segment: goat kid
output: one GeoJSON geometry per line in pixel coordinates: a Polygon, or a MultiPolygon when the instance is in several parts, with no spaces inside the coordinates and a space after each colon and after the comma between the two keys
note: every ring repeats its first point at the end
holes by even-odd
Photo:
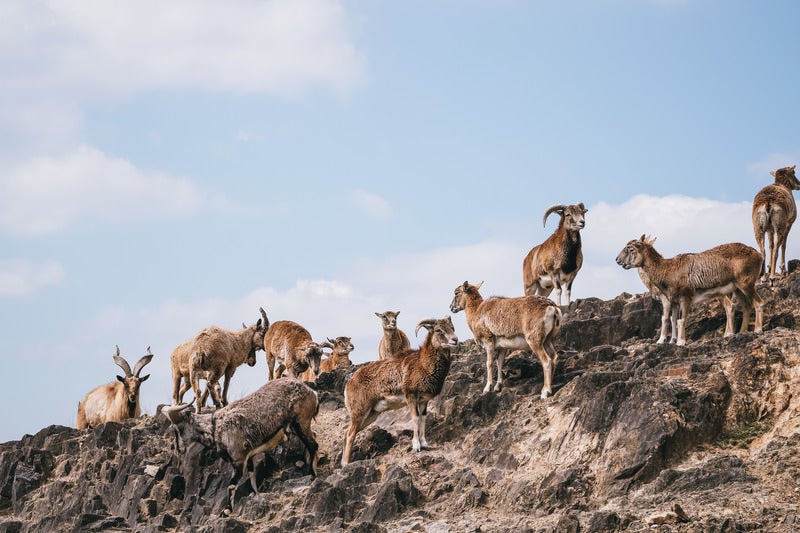
{"type": "Polygon", "coordinates": [[[410,349],[410,343],[406,334],[397,327],[397,317],[401,312],[387,311],[383,313],[374,312],[382,320],[383,336],[379,344],[378,352],[379,360],[382,360],[404,351],[410,349]]]}

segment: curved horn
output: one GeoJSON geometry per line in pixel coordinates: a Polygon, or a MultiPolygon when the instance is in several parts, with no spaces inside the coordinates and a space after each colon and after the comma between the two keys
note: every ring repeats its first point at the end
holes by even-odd
{"type": "Polygon", "coordinates": [[[259,309],[263,319],[263,327],[266,331],[269,327],[270,323],[267,317],[265,310],[261,306],[259,309]]]}
{"type": "Polygon", "coordinates": [[[421,327],[425,327],[426,329],[436,322],[436,319],[430,318],[423,320],[419,322],[415,329],[415,336],[417,336],[418,332],[421,327]]]}
{"type": "Polygon", "coordinates": [[[118,346],[116,346],[116,353],[113,357],[116,364],[122,368],[125,373],[125,377],[130,377],[133,375],[131,371],[130,367],[128,363],[124,358],[120,356],[120,350],[118,346]]]}
{"type": "Polygon", "coordinates": [[[163,406],[160,411],[167,416],[173,424],[178,424],[186,419],[184,412],[191,408],[192,403],[184,403],[177,405],[163,406]]]}
{"type": "Polygon", "coordinates": [[[151,353],[149,345],[147,348],[147,354],[141,358],[136,364],[133,372],[133,376],[138,377],[143,367],[147,365],[151,361],[154,356],[155,355],[151,353]]]}
{"type": "Polygon", "coordinates": [[[546,226],[546,221],[549,215],[554,212],[558,212],[563,215],[563,212],[566,208],[566,206],[562,204],[555,204],[548,208],[545,212],[543,218],[543,226],[546,226]]]}

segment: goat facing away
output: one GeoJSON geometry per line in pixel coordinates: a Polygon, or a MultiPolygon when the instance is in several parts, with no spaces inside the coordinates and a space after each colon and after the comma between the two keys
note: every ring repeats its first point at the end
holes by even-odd
{"type": "Polygon", "coordinates": [[[752,219],[756,241],[765,260],[762,281],[769,279],[772,284],[776,276],[776,265],[779,250],[781,255],[780,266],[782,275],[786,273],[785,254],[788,235],[797,215],[796,203],[792,193],[793,190],[800,190],[800,182],[795,175],[795,166],[778,169],[770,173],[775,179],[775,183],[762,188],[755,196],[752,209],[752,219]],[[765,237],[770,249],[769,264],[766,263],[765,244],[765,237]]]}
{"type": "Polygon", "coordinates": [[[334,339],[327,338],[320,346],[320,348],[329,348],[333,351],[328,357],[324,358],[320,361],[319,372],[317,375],[310,366],[302,373],[301,380],[311,382],[316,380],[319,374],[331,371],[337,368],[351,366],[352,362],[348,356],[354,349],[352,342],[350,337],[341,336],[334,339]]]}
{"type": "Polygon", "coordinates": [[[484,300],[478,291],[483,282],[476,286],[466,281],[462,285],[456,286],[450,308],[453,313],[465,310],[467,323],[477,343],[481,345],[486,352],[487,381],[483,393],[492,391],[493,375],[493,363],[496,358],[497,380],[494,386],[495,391],[502,391],[503,381],[502,369],[506,355],[513,350],[531,350],[537,355],[542,365],[544,380],[540,397],[545,400],[552,392],[552,376],[557,364],[558,356],[553,343],[560,331],[562,315],[559,307],[553,302],[545,297],[530,295],[522,297],[510,298],[494,296],[484,300]]]}
{"type": "Polygon", "coordinates": [[[146,355],[140,358],[132,372],[127,361],[120,356],[120,350],[117,345],[113,358],[116,364],[124,370],[124,376],[117,375],[118,381],[99,386],[88,393],[78,407],[76,427],[80,429],[95,427],[103,423],[113,421],[117,422],[130,418],[137,418],[141,415],[140,398],[140,385],[149,378],[150,374],[140,377],[139,375],[144,366],[152,360],[153,356],[148,345],[146,355]]]}
{"type": "MultiPolygon", "coordinates": [[[[196,407],[198,414],[202,408],[199,380],[206,379],[207,383],[206,392],[210,393],[214,403],[217,408],[228,404],[228,393],[231,380],[237,368],[245,363],[252,367],[256,362],[255,351],[262,349],[264,336],[270,326],[264,310],[260,308],[262,316],[255,324],[236,332],[214,326],[204,329],[194,338],[189,363],[189,376],[194,395],[198,399],[196,407]],[[225,379],[221,395],[219,381],[223,375],[225,379]]],[[[173,401],[180,401],[179,393],[180,375],[176,374],[176,365],[173,361],[173,401]]]]}
{"type": "MultiPolygon", "coordinates": [[[[236,472],[232,482],[237,481],[248,467],[248,463],[256,454],[268,452],[286,439],[286,431],[289,427],[299,438],[305,446],[309,455],[307,463],[311,475],[316,476],[318,446],[310,424],[318,412],[318,399],[316,393],[306,385],[295,379],[284,379],[269,382],[254,392],[210,413],[192,414],[191,404],[182,404],[175,406],[164,406],[161,410],[177,428],[185,445],[194,441],[200,442],[204,447],[217,449],[220,455],[234,465],[236,472]]],[[[255,463],[250,473],[250,480],[254,490],[258,491],[255,480],[255,463]]]]}
{"type": "Polygon", "coordinates": [[[382,320],[383,336],[379,344],[378,352],[379,360],[385,359],[403,351],[410,349],[410,343],[406,334],[397,327],[397,317],[401,312],[387,311],[383,313],[374,312],[382,320]]]}
{"type": "Polygon", "coordinates": [[[565,286],[566,305],[570,304],[572,284],[583,263],[582,245],[580,232],[585,226],[585,215],[587,210],[582,202],[574,205],[554,205],[547,209],[542,220],[545,226],[549,215],[554,212],[560,214],[560,221],[555,231],[542,243],[532,248],[523,261],[523,282],[525,294],[548,297],[555,288],[557,305],[561,306],[562,286],[565,286]]]}
{"type": "Polygon", "coordinates": [[[285,369],[289,376],[296,378],[300,377],[306,369],[311,368],[314,376],[318,375],[322,354],[322,349],[320,345],[312,340],[310,333],[302,326],[292,321],[284,320],[273,323],[263,339],[263,346],[266,353],[266,359],[268,367],[268,380],[280,377],[285,369]],[[278,366],[275,370],[276,361],[278,366]]]}
{"type": "Polygon", "coordinates": [[[661,332],[658,343],[665,342],[668,323],[673,322],[673,340],[679,345],[686,345],[685,326],[691,306],[709,298],[721,298],[726,311],[726,327],[724,335],[728,336],[734,334],[734,307],[729,297],[734,294],[743,311],[741,333],[748,330],[752,311],[755,311],[754,332],[761,333],[763,325],[763,301],[755,289],[763,264],[763,256],[753,248],[740,243],[723,244],[703,252],[682,254],[669,259],[663,258],[653,247],[654,240],[642,235],[640,239],[630,240],[616,258],[616,262],[625,269],[638,268],[642,277],[660,298],[663,306],[661,332]],[[674,305],[678,306],[679,317],[675,317],[672,310],[674,305]]]}
{"type": "Polygon", "coordinates": [[[368,363],[357,370],[345,386],[345,403],[351,420],[347,430],[341,464],[345,467],[350,461],[352,446],[357,433],[375,420],[382,412],[407,406],[412,419],[413,431],[412,448],[416,452],[429,448],[425,436],[425,424],[428,401],[440,393],[450,368],[452,348],[458,345],[458,341],[451,318],[425,319],[418,324],[415,333],[424,327],[428,332],[420,349],[403,351],[390,358],[368,363]]]}

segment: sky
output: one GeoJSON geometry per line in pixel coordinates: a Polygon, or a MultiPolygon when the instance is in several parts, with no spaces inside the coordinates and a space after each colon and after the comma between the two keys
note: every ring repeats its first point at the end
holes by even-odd
{"type": "MultiPolygon", "coordinates": [[[[3,378],[0,442],[17,439],[52,424],[74,425],[78,403],[88,391],[122,373],[112,360],[116,345],[132,365],[150,347],[155,355],[140,393],[145,414],[171,399],[170,352],[210,324],[234,330],[258,320],[262,306],[272,321],[292,320],[305,326],[316,340],[350,335],[356,363],[375,359],[382,330],[375,312],[402,311],[397,321],[417,346],[413,328],[423,318],[448,316],[454,287],[464,281],[483,282],[483,295],[522,296],[522,259],[556,229],[556,215],[541,225],[548,206],[583,202],[588,209],[583,237],[585,262],[573,285],[573,299],[645,292],[636,272],[620,269],[613,260],[627,241],[648,233],[665,257],[736,241],[755,246],[750,215],[753,195],[774,180],[768,172],[800,160],[798,2],[729,0],[393,1],[278,0],[264,1],[3,1],[0,8],[0,373],[3,378]]],[[[259,351],[256,366],[237,370],[228,396],[240,398],[266,382],[265,355],[259,351]]],[[[472,338],[461,312],[453,317],[460,339],[472,338]]],[[[787,258],[798,257],[798,241],[790,233],[787,258]]]]}

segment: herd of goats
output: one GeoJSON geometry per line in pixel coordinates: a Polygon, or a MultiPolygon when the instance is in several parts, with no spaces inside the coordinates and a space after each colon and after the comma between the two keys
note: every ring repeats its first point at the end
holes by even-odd
{"type": "MultiPolygon", "coordinates": [[[[255,491],[254,470],[247,467],[251,458],[272,449],[287,438],[289,429],[304,443],[309,456],[305,466],[312,476],[316,473],[318,446],[310,424],[318,412],[317,394],[304,382],[314,382],[321,373],[352,364],[348,356],[353,347],[348,336],[315,343],[306,328],[290,320],[270,323],[262,307],[258,322],[237,332],[211,326],[175,348],[171,356],[173,383],[172,405],[162,407],[185,443],[197,441],[216,450],[235,466],[237,479],[247,469],[255,491]],[[230,379],[240,364],[255,365],[257,349],[266,351],[269,381],[255,392],[228,404],[230,379]],[[201,412],[210,394],[216,408],[211,412],[201,412]],[[190,386],[195,394],[191,404],[181,402],[190,386]],[[200,380],[206,380],[205,391],[200,391],[200,380]]],[[[682,345],[686,343],[685,324],[692,304],[710,298],[719,298],[727,314],[725,336],[734,334],[734,301],[743,310],[740,331],[747,331],[754,310],[754,332],[762,332],[763,302],[755,289],[758,282],[775,282],[777,255],[784,274],[786,240],[797,213],[792,191],[800,189],[794,166],[773,171],[774,184],[764,187],[753,199],[752,220],[759,251],[740,243],[723,244],[703,252],[682,254],[665,260],[653,247],[654,240],[644,235],[627,243],[615,261],[625,269],[636,268],[646,288],[663,303],[662,322],[658,343],[673,342],[682,345]],[[771,254],[766,262],[765,237],[771,254]]],[[[481,297],[479,286],[465,282],[456,287],[450,309],[454,314],[463,310],[474,339],[486,351],[486,392],[502,390],[504,358],[514,350],[530,350],[538,356],[543,368],[542,399],[552,394],[552,378],[558,355],[553,345],[561,326],[562,287],[569,306],[571,286],[583,262],[580,230],[584,228],[587,209],[580,204],[551,206],[544,214],[543,224],[553,212],[561,216],[557,229],[544,242],[530,250],[523,263],[524,297],[481,297]],[[556,302],[547,298],[555,290],[556,302]]],[[[412,419],[414,452],[427,448],[425,422],[428,402],[440,393],[451,365],[451,351],[458,343],[451,317],[421,320],[415,329],[426,328],[427,334],[419,349],[411,349],[408,336],[397,327],[397,311],[378,314],[384,331],[378,350],[379,359],[360,366],[345,385],[345,402],[349,416],[341,464],[348,465],[355,436],[383,412],[407,406],[412,419]]],[[[78,407],[77,426],[80,430],[107,422],[140,417],[139,385],[150,376],[139,373],[154,357],[149,348],[132,370],[117,348],[114,360],[126,374],[89,392],[78,407]]]]}

